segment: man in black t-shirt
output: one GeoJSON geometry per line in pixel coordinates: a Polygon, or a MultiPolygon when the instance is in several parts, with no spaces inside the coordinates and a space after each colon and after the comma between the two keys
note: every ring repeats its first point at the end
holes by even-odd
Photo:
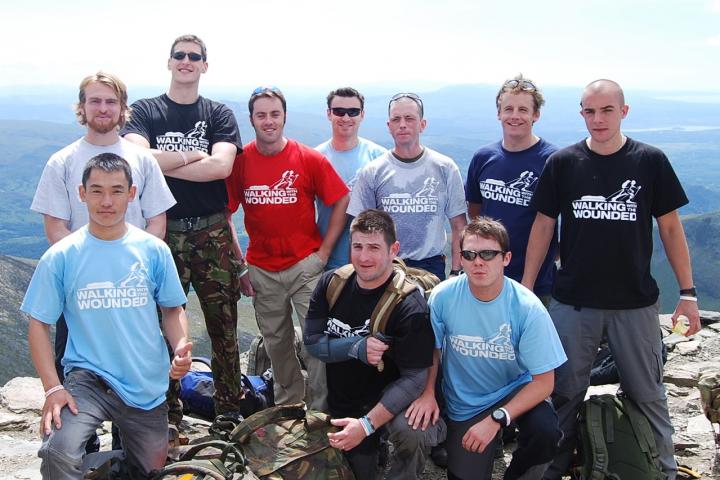
{"type": "Polygon", "coordinates": [[[326,363],[329,407],[333,424],[343,429],[330,435],[330,445],[344,451],[358,480],[378,478],[378,455],[379,435],[374,431],[385,425],[390,440],[394,446],[394,456],[388,479],[416,479],[423,472],[426,450],[444,439],[446,426],[442,421],[423,430],[412,430],[402,412],[423,390],[432,361],[434,336],[429,321],[427,305],[420,290],[408,295],[395,308],[389,318],[382,340],[371,335],[370,316],[394,276],[393,259],[399,250],[394,223],[387,213],[377,210],[366,210],[353,219],[350,229],[351,261],[355,271],[347,281],[334,306],[330,310],[326,297],[327,287],[335,271],[325,272],[314,292],[305,321],[304,340],[308,352],[326,363]],[[382,359],[383,368],[377,368],[382,359]]]}
{"type": "Polygon", "coordinates": [[[592,363],[602,338],[606,336],[618,368],[622,390],[636,402],[651,424],[660,455],[661,468],[673,480],[677,471],[672,440],[672,429],[663,382],[661,336],[658,319],[658,287],[650,272],[652,249],[652,218],[656,219],[663,246],[680,288],[680,298],[672,318],[674,324],[682,314],[689,319],[689,336],[701,329],[688,248],[678,211],[688,200],[666,156],[658,149],[627,137],[621,133],[621,123],[629,111],[621,87],[611,80],[596,80],[585,88],[581,103],[581,112],[590,135],[587,139],[557,152],[550,157],[530,203],[538,212],[531,231],[522,284],[532,289],[558,217],[561,217],[560,269],[557,273],[549,310],[569,360],[557,370],[553,399],[564,434],[559,453],[545,475],[545,479],[559,479],[567,470],[576,441],[576,414],[588,387],[592,363]]]}
{"type": "MultiPolygon", "coordinates": [[[[241,290],[250,296],[253,292],[247,277],[247,267],[237,244],[233,242],[234,233],[227,209],[228,200],[224,180],[231,173],[234,160],[242,145],[236,120],[231,110],[223,104],[206,99],[198,94],[200,77],[208,70],[207,52],[204,42],[194,35],[183,35],[173,42],[168,63],[172,79],[168,93],[157,97],[139,100],[132,105],[132,116],[122,132],[126,139],[150,149],[158,162],[178,204],[167,211],[166,241],[171,249],[185,292],[192,285],[200,301],[212,347],[212,369],[216,390],[214,396],[216,414],[238,411],[241,397],[239,353],[237,343],[237,304],[241,290]]],[[[171,423],[179,424],[183,414],[169,395],[171,423]]]]}

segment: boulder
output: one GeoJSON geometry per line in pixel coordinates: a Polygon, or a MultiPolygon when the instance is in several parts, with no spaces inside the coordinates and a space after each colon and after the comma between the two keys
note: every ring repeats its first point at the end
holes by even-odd
{"type": "Polygon", "coordinates": [[[28,377],[16,377],[7,382],[0,390],[0,404],[8,410],[15,413],[33,413],[38,415],[42,412],[42,408],[44,403],[43,387],[40,379],[28,377]]]}

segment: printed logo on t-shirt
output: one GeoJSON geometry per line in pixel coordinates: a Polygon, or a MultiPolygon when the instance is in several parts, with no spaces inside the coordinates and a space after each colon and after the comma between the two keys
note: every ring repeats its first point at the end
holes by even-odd
{"type": "Polygon", "coordinates": [[[634,199],[643,186],[637,185],[636,180],[627,179],[622,184],[620,189],[606,197],[599,195],[586,195],[572,202],[574,217],[580,219],[592,219],[622,221],[635,221],[637,217],[637,205],[634,199]]]}
{"type": "Polygon", "coordinates": [[[363,325],[358,327],[351,327],[350,325],[332,317],[328,319],[325,334],[337,338],[346,338],[354,336],[368,336],[370,333],[370,319],[367,319],[363,325]]]}
{"type": "Polygon", "coordinates": [[[527,170],[520,174],[520,176],[507,182],[500,180],[488,178],[479,182],[479,187],[483,198],[489,200],[498,201],[504,203],[519,205],[524,207],[528,206],[534,191],[535,185],[538,179],[534,172],[527,170]]]}
{"type": "Polygon", "coordinates": [[[207,128],[207,123],[204,121],[197,121],[193,129],[184,133],[180,132],[167,132],[163,135],[158,135],[156,139],[157,149],[164,151],[185,151],[198,150],[208,152],[209,142],[206,138],[207,128]]]}
{"type": "Polygon", "coordinates": [[[111,282],[98,282],[88,283],[85,287],[78,290],[76,296],[80,310],[91,310],[129,308],[141,307],[147,305],[149,297],[149,290],[147,286],[148,273],[142,262],[137,262],[132,265],[129,273],[121,280],[115,283],[111,282]]]}
{"type": "Polygon", "coordinates": [[[414,193],[394,193],[380,199],[381,205],[383,210],[389,213],[436,213],[438,209],[438,199],[436,190],[440,182],[433,177],[429,177],[424,180],[422,187],[414,193]]]}
{"type": "Polygon", "coordinates": [[[286,204],[293,204],[297,202],[297,189],[292,187],[300,175],[293,170],[286,170],[276,182],[271,185],[257,185],[248,187],[244,192],[245,203],[253,205],[286,204]]]}
{"type": "Polygon", "coordinates": [[[460,355],[470,357],[513,361],[517,358],[511,340],[511,327],[509,323],[504,323],[499,327],[498,332],[487,339],[480,336],[454,335],[449,336],[451,348],[460,355]]]}

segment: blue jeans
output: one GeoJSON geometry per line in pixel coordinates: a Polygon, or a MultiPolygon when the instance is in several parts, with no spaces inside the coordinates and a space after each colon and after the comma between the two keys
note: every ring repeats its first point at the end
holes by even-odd
{"type": "Polygon", "coordinates": [[[119,426],[125,451],[125,462],[130,470],[134,470],[145,476],[155,469],[162,468],[166,459],[168,443],[167,414],[167,406],[165,402],[149,411],[127,406],[118,395],[96,373],[83,369],[74,369],[65,377],[64,386],[75,400],[79,412],[76,416],[66,407],[61,410],[62,428],[56,429],[53,423],[53,430],[43,441],[38,456],[42,459],[41,472],[43,479],[81,479],[84,473],[81,468],[87,439],[93,434],[103,421],[110,420],[119,426]]]}
{"type": "Polygon", "coordinates": [[[407,266],[417,268],[421,268],[436,275],[441,281],[446,279],[445,269],[446,267],[444,255],[437,255],[435,256],[419,260],[407,259],[403,259],[407,266]]]}

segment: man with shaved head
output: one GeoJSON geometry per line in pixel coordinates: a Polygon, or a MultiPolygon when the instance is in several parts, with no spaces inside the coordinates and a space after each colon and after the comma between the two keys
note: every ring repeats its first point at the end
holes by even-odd
{"type": "Polygon", "coordinates": [[[629,112],[622,89],[616,82],[602,79],[590,83],[583,92],[580,112],[585,121],[590,137],[551,155],[530,203],[538,212],[531,231],[526,257],[523,284],[532,289],[550,241],[559,215],[561,219],[560,267],[554,283],[549,311],[569,360],[557,369],[553,399],[564,435],[559,452],[543,478],[559,480],[568,467],[576,441],[576,415],[587,390],[592,363],[603,336],[607,338],[619,371],[621,388],[638,406],[650,422],[660,454],[660,466],[670,480],[675,479],[677,471],[672,440],[673,429],[668,412],[665,388],[662,382],[661,335],[658,319],[658,287],[650,272],[653,221],[655,217],[666,255],[679,284],[679,300],[672,317],[674,324],[682,314],[689,318],[689,336],[701,329],[688,247],[678,211],[688,200],[666,156],[659,149],[624,136],[620,125],[629,112]]]}

